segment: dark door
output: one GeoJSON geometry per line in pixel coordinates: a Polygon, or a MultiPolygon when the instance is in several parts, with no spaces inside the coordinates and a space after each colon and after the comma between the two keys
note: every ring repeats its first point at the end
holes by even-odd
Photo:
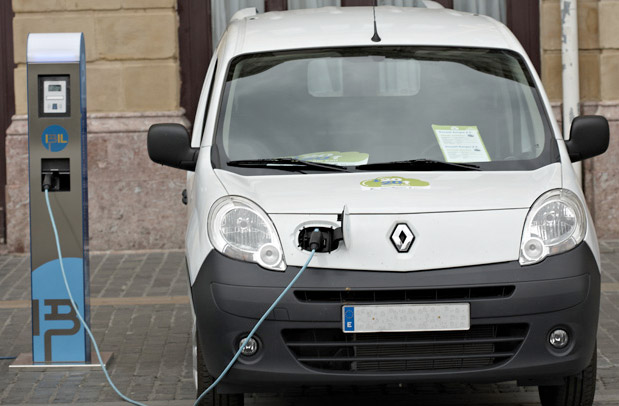
{"type": "Polygon", "coordinates": [[[11,118],[14,113],[14,90],[13,75],[14,71],[12,22],[13,16],[12,6],[10,1],[0,1],[0,243],[6,243],[6,210],[5,197],[6,175],[6,153],[5,149],[6,131],[11,122],[11,118]]]}
{"type": "Polygon", "coordinates": [[[179,54],[181,74],[181,106],[186,110],[185,114],[189,121],[193,122],[204,78],[213,52],[212,45],[211,14],[210,0],[205,1],[187,0],[178,0],[177,7],[179,18],[179,54]]]}

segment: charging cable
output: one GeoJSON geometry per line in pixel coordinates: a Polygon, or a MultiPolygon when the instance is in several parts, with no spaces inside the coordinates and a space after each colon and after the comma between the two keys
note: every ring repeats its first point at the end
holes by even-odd
{"type": "MultiPolygon", "coordinates": [[[[260,326],[285,295],[304,272],[311,261],[319,245],[312,245],[312,250],[309,257],[304,265],[297,274],[263,315],[253,328],[228,365],[216,380],[199,396],[193,406],[198,406],[200,402],[225,376],[239,357],[242,351],[260,326]]],[[[318,232],[317,228],[314,232],[318,232]]]]}
{"type": "MultiPolygon", "coordinates": [[[[96,341],[89,327],[82,317],[73,298],[67,279],[64,267],[57,229],[49,200],[49,189],[51,185],[51,175],[45,175],[43,185],[47,207],[55,238],[62,277],[70,300],[71,305],[75,311],[78,318],[91,340],[101,367],[109,384],[116,393],[126,402],[139,406],[148,406],[140,402],[130,399],[119,391],[111,379],[102,358],[96,341]]],[[[304,265],[297,274],[273,303],[256,324],[227,366],[217,379],[198,397],[193,406],[198,406],[201,400],[222,380],[232,367],[249,341],[260,326],[285,295],[304,272],[308,266],[320,245],[313,241],[310,246],[312,250],[309,257],[304,265]]],[[[313,234],[320,233],[318,229],[315,229],[313,234]]]]}
{"type": "Polygon", "coordinates": [[[103,361],[96,341],[89,327],[81,315],[72,295],[67,279],[64,267],[57,229],[49,200],[49,188],[51,184],[51,175],[49,181],[47,180],[48,175],[45,175],[43,185],[45,194],[45,198],[50,219],[54,234],[63,281],[69,297],[71,305],[75,311],[79,320],[91,339],[94,348],[101,367],[107,380],[114,391],[124,400],[129,403],[139,406],[146,406],[146,405],[137,401],[130,399],[119,391],[111,379],[103,361]]]}

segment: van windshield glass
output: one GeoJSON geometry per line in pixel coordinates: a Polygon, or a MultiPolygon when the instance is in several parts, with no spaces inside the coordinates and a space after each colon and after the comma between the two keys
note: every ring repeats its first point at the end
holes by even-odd
{"type": "Polygon", "coordinates": [[[502,50],[424,47],[365,47],[334,49],[275,52],[240,56],[232,61],[228,73],[217,125],[216,143],[221,167],[248,174],[282,170],[318,170],[322,168],[299,165],[295,168],[294,161],[306,161],[346,167],[349,171],[366,170],[459,170],[458,165],[419,165],[419,161],[462,164],[481,170],[531,170],[558,161],[558,154],[538,91],[521,57],[512,52],[502,50]]]}

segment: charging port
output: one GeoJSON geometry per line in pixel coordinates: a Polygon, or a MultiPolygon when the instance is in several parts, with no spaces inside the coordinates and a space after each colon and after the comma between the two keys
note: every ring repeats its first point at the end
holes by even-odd
{"type": "Polygon", "coordinates": [[[66,157],[61,159],[41,159],[41,172],[42,192],[47,187],[50,192],[66,191],[70,191],[70,160],[66,157]]]}
{"type": "Polygon", "coordinates": [[[309,227],[301,230],[299,234],[299,245],[303,250],[310,251],[317,245],[316,252],[327,252],[329,253],[335,250],[339,247],[339,243],[343,240],[343,233],[341,227],[335,229],[327,227],[309,227]]]}

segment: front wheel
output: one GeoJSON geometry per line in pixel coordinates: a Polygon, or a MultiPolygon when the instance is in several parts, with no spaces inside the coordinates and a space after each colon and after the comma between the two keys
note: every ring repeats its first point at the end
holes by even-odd
{"type": "MultiPolygon", "coordinates": [[[[206,395],[199,404],[201,406],[243,406],[244,402],[244,394],[219,394],[217,391],[217,387],[215,387],[206,395]]],[[[196,332],[196,337],[197,352],[196,356],[197,378],[197,398],[213,383],[216,378],[212,377],[208,372],[204,363],[200,341],[196,332]]]]}
{"type": "Polygon", "coordinates": [[[595,393],[596,381],[597,359],[597,350],[595,349],[591,360],[588,366],[582,371],[574,375],[563,378],[563,384],[558,386],[539,386],[539,395],[542,406],[592,406],[595,393]]]}

